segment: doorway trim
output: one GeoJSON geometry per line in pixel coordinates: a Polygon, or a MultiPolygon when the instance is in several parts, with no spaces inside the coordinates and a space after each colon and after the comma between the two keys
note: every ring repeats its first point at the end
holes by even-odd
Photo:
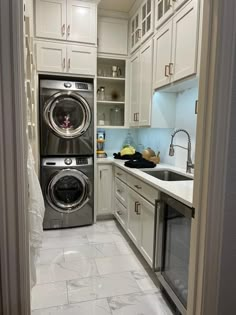
{"type": "Polygon", "coordinates": [[[23,28],[23,0],[0,0],[0,101],[0,210],[0,286],[1,290],[0,295],[0,313],[6,315],[30,315],[30,290],[29,267],[29,243],[27,201],[27,153],[26,130],[26,109],[24,91],[24,52],[23,47],[24,43],[23,28]]]}

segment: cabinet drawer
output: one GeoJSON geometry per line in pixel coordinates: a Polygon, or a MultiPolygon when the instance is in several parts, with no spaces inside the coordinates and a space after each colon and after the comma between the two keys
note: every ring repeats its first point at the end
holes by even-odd
{"type": "Polygon", "coordinates": [[[115,216],[124,229],[126,229],[127,225],[128,215],[128,211],[116,197],[115,199],[115,207],[114,212],[115,216]]]}
{"type": "Polygon", "coordinates": [[[130,187],[152,203],[154,204],[155,203],[155,199],[158,199],[160,194],[158,190],[155,188],[143,182],[134,176],[128,175],[128,179],[127,180],[130,187]]]}
{"type": "Polygon", "coordinates": [[[115,171],[115,177],[116,177],[123,181],[124,182],[128,181],[127,180],[127,173],[125,171],[118,167],[115,167],[114,173],[115,171]]]}
{"type": "Polygon", "coordinates": [[[126,208],[127,206],[127,187],[120,179],[116,178],[115,179],[115,196],[126,208]]]}

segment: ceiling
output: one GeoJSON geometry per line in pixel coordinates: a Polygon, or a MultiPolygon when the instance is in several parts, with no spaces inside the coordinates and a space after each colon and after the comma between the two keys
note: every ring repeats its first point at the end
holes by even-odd
{"type": "Polygon", "coordinates": [[[101,0],[98,7],[101,9],[116,11],[127,13],[129,12],[136,0],[101,0]]]}

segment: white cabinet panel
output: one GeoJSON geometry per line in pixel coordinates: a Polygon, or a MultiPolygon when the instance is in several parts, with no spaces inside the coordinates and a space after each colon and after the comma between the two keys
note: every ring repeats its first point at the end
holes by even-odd
{"type": "Polygon", "coordinates": [[[119,54],[123,55],[127,55],[128,51],[128,38],[127,40],[128,32],[128,23],[126,20],[122,19],[102,17],[99,17],[98,22],[98,52],[100,53],[119,54]]]}
{"type": "Polygon", "coordinates": [[[97,14],[96,4],[92,3],[75,0],[67,0],[67,40],[76,41],[86,43],[91,43],[95,44],[97,39],[96,36],[97,14]]]}
{"type": "Polygon", "coordinates": [[[100,165],[98,166],[97,175],[97,213],[98,215],[102,214],[102,215],[106,214],[110,214],[113,212],[112,209],[112,166],[110,165],[100,165]]]}
{"type": "MultiPolygon", "coordinates": [[[[153,60],[154,64],[153,77],[153,88],[155,89],[161,87],[170,83],[171,78],[169,74],[169,64],[171,59],[172,31],[172,21],[169,21],[164,27],[159,30],[154,38],[154,56],[153,60]]],[[[185,40],[183,43],[185,44],[185,40]]]]}
{"type": "Polygon", "coordinates": [[[128,210],[120,203],[118,199],[115,198],[115,205],[114,214],[117,219],[120,223],[123,228],[126,229],[128,220],[128,210]]]}
{"type": "Polygon", "coordinates": [[[66,45],[55,43],[43,42],[39,42],[36,44],[37,66],[37,71],[58,72],[65,72],[66,62],[66,45]]]}
{"type": "Polygon", "coordinates": [[[130,63],[130,126],[137,126],[138,124],[139,103],[140,97],[139,89],[140,87],[140,54],[138,53],[131,58],[130,63]]]}
{"type": "Polygon", "coordinates": [[[170,73],[173,74],[173,82],[196,73],[197,67],[197,35],[198,31],[197,10],[197,0],[193,0],[180,11],[178,13],[173,20],[173,38],[172,61],[172,69],[170,69],[170,73]]]}
{"type": "Polygon", "coordinates": [[[128,234],[136,246],[138,246],[139,242],[140,230],[140,215],[138,211],[138,205],[140,205],[139,201],[139,195],[135,192],[130,189],[128,191],[128,221],[127,230],[128,234]]]}
{"type": "Polygon", "coordinates": [[[66,0],[36,0],[35,4],[36,32],[36,36],[41,37],[56,39],[66,39],[66,0]]]}
{"type": "Polygon", "coordinates": [[[152,105],[152,81],[153,59],[153,42],[151,39],[148,43],[141,47],[140,54],[140,93],[139,116],[139,126],[150,126],[150,122],[152,105]]]}
{"type": "Polygon", "coordinates": [[[82,46],[74,46],[70,45],[72,46],[67,46],[67,72],[72,73],[84,75],[95,75],[96,73],[96,48],[94,47],[82,46]]]}
{"type": "Polygon", "coordinates": [[[131,19],[130,22],[130,44],[131,52],[135,51],[139,46],[141,42],[141,23],[140,8],[131,19]]]}
{"type": "Polygon", "coordinates": [[[153,251],[154,229],[154,220],[155,206],[150,203],[143,198],[141,198],[140,206],[141,210],[140,225],[140,250],[143,255],[149,264],[152,266],[153,256],[153,251]]]}

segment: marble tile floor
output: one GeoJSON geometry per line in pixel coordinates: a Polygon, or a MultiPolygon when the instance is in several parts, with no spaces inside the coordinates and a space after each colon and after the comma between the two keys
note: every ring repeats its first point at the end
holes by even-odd
{"type": "Polygon", "coordinates": [[[151,279],[149,266],[136,255],[130,243],[121,233],[114,220],[101,221],[92,226],[63,230],[45,231],[43,236],[44,240],[37,267],[37,284],[32,291],[32,315],[173,315],[162,294],[151,279]]]}

